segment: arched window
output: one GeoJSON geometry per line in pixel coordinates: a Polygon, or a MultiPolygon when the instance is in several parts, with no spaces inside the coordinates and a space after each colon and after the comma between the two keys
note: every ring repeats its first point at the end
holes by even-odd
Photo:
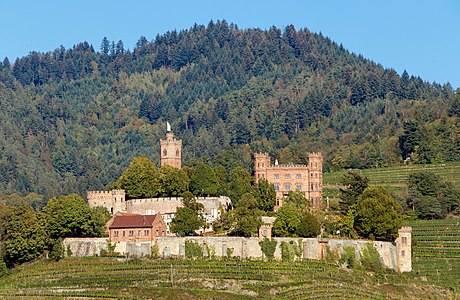
{"type": "Polygon", "coordinates": [[[163,151],[163,156],[167,156],[167,151],[165,148],[163,151]]]}

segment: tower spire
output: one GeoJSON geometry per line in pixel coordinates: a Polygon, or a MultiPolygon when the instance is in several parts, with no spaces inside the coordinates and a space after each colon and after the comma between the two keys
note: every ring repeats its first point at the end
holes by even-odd
{"type": "Polygon", "coordinates": [[[166,126],[167,128],[166,127],[167,132],[171,132],[171,126],[169,122],[168,121],[166,125],[168,126],[166,126]]]}

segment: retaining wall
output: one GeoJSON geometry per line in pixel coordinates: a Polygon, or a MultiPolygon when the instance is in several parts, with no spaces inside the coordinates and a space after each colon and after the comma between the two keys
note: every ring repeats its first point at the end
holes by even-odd
{"type": "MultiPolygon", "coordinates": [[[[193,241],[202,245],[203,253],[204,257],[225,257],[230,250],[233,257],[238,257],[242,259],[246,259],[251,258],[260,259],[264,257],[259,244],[260,238],[228,237],[160,237],[155,240],[157,241],[136,243],[132,242],[116,242],[115,252],[132,257],[150,256],[152,244],[157,244],[160,256],[165,257],[185,257],[185,241],[193,241]]],[[[278,242],[276,250],[274,254],[276,259],[281,259],[281,242],[292,242],[296,244],[301,243],[303,247],[302,258],[319,260],[325,259],[327,246],[331,250],[343,253],[343,249],[348,246],[354,247],[357,259],[360,259],[362,250],[367,243],[372,243],[379,253],[383,264],[387,268],[393,269],[398,271],[398,261],[396,246],[389,242],[369,241],[361,240],[327,239],[308,238],[304,239],[292,238],[272,238],[278,242]]],[[[107,250],[107,238],[66,238],[64,241],[65,250],[69,245],[73,256],[92,256],[99,255],[102,249],[107,250]]]]}

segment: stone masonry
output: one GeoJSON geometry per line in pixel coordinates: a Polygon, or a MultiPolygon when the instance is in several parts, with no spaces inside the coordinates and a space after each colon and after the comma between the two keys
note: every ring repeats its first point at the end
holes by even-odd
{"type": "MultiPolygon", "coordinates": [[[[263,255],[259,243],[262,240],[258,238],[230,237],[203,237],[157,237],[154,241],[134,243],[132,242],[120,242],[116,243],[115,251],[130,257],[141,257],[150,255],[151,247],[155,244],[158,246],[159,254],[164,257],[185,257],[185,241],[194,241],[202,246],[204,256],[225,257],[230,252],[233,257],[238,257],[242,259],[262,259],[263,255]]],[[[302,239],[298,238],[272,238],[278,242],[275,254],[275,259],[281,260],[281,249],[280,245],[282,241],[296,243],[298,245],[300,242],[303,248],[302,259],[315,259],[320,260],[325,259],[327,247],[328,248],[341,254],[346,246],[354,247],[357,259],[361,258],[361,252],[367,243],[371,243],[378,252],[385,267],[400,272],[411,272],[411,256],[410,239],[411,231],[410,227],[404,227],[400,230],[400,234],[395,244],[390,242],[359,240],[335,239],[307,238],[302,239]],[[403,243],[403,237],[407,238],[405,246],[403,243]],[[405,250],[403,255],[402,253],[403,248],[405,250]]],[[[107,250],[107,239],[101,238],[66,238],[64,241],[65,248],[70,247],[73,256],[84,256],[99,255],[102,249],[107,250]]]]}

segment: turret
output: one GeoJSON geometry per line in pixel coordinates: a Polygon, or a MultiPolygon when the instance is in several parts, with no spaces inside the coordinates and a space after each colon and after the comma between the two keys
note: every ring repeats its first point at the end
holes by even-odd
{"type": "Polygon", "coordinates": [[[411,237],[412,227],[403,227],[398,230],[398,237],[396,240],[396,245],[398,269],[399,272],[408,272],[412,271],[411,256],[411,237]]]}
{"type": "Polygon", "coordinates": [[[270,167],[270,158],[268,154],[269,153],[263,153],[259,152],[254,154],[254,174],[255,178],[254,179],[256,184],[258,183],[260,179],[267,179],[267,168],[270,167]]]}
{"type": "Polygon", "coordinates": [[[308,153],[308,190],[307,194],[312,204],[312,207],[320,209],[322,206],[322,169],[323,157],[321,153],[318,152],[314,153],[308,153]]]}
{"type": "Polygon", "coordinates": [[[171,132],[171,127],[169,123],[167,123],[167,127],[166,140],[160,140],[161,157],[160,166],[167,165],[180,169],[181,168],[182,140],[176,140],[172,131],[171,132]]]}
{"type": "Polygon", "coordinates": [[[114,215],[118,212],[127,210],[126,201],[126,195],[125,190],[113,190],[111,191],[112,195],[113,210],[111,213],[114,215]]]}

